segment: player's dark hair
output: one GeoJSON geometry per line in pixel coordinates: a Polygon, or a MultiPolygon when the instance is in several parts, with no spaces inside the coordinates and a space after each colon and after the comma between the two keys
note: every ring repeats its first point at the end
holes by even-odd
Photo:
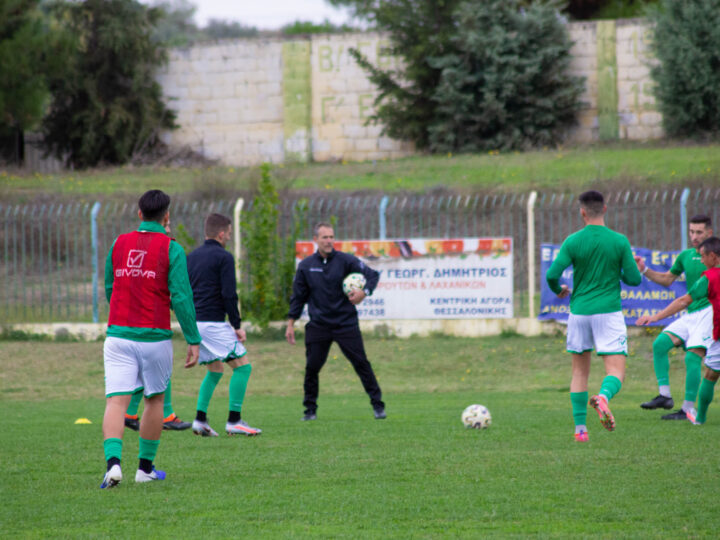
{"type": "Polygon", "coordinates": [[[714,253],[720,257],[720,238],[713,236],[704,240],[698,247],[698,249],[704,249],[706,253],[714,253]]]}
{"type": "Polygon", "coordinates": [[[138,201],[138,205],[144,220],[149,221],[159,221],[165,214],[169,208],[171,199],[167,194],[160,190],[149,190],[142,195],[138,201]]]}
{"type": "Polygon", "coordinates": [[[319,229],[323,227],[332,229],[333,228],[331,224],[327,222],[319,222],[314,225],[313,230],[313,235],[314,237],[318,236],[319,230],[319,229]]]}
{"type": "Polygon", "coordinates": [[[688,223],[697,224],[704,224],[706,228],[711,228],[712,224],[711,217],[705,214],[697,214],[690,219],[688,223]]]}
{"type": "Polygon", "coordinates": [[[604,196],[599,192],[594,190],[590,190],[583,193],[579,196],[579,201],[581,205],[586,211],[589,217],[597,217],[602,215],[604,210],[604,196]]]}
{"type": "Polygon", "coordinates": [[[220,232],[226,230],[231,223],[231,219],[221,214],[214,213],[207,216],[204,227],[205,238],[216,238],[220,232]]]}

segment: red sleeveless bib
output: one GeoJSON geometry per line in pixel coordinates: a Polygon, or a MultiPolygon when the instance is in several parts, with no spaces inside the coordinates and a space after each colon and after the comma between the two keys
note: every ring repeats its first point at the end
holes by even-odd
{"type": "Polygon", "coordinates": [[[113,248],[112,259],[114,278],[111,298],[108,325],[161,329],[170,329],[170,295],[168,287],[169,259],[169,250],[170,238],[162,233],[142,231],[136,231],[118,236],[113,248]]]}
{"type": "Polygon", "coordinates": [[[713,340],[720,340],[720,268],[714,267],[716,268],[711,268],[702,273],[708,280],[708,298],[713,308],[713,340]]]}

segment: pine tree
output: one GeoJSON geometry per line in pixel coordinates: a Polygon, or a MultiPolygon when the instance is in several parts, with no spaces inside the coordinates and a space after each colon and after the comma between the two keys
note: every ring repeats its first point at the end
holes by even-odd
{"type": "Polygon", "coordinates": [[[48,96],[44,73],[46,57],[49,52],[49,30],[43,19],[39,6],[39,0],[0,0],[0,154],[12,161],[18,161],[21,155],[21,147],[22,133],[37,126],[42,117],[48,96]]]}
{"type": "Polygon", "coordinates": [[[651,73],[656,85],[655,93],[663,119],[664,128],[669,135],[679,137],[717,137],[720,132],[720,0],[663,0],[661,8],[653,12],[652,17],[655,27],[652,48],[660,63],[652,69],[651,73]]]}
{"type": "Polygon", "coordinates": [[[565,25],[558,12],[560,5],[557,1],[475,0],[331,0],[333,4],[350,6],[356,16],[365,18],[378,30],[389,32],[391,44],[388,54],[399,56],[401,69],[384,70],[372,65],[358,50],[350,50],[355,59],[368,73],[379,92],[375,102],[375,114],[369,120],[383,124],[383,132],[392,138],[413,141],[418,149],[436,151],[514,148],[554,144],[560,141],[563,131],[574,122],[583,86],[583,80],[568,75],[570,43],[565,25]]]}
{"type": "Polygon", "coordinates": [[[101,164],[124,164],[134,155],[147,150],[158,144],[160,131],[174,127],[175,114],[163,103],[161,86],[155,80],[156,71],[166,59],[165,51],[150,38],[161,11],[144,6],[135,0],[86,0],[80,3],[58,3],[56,15],[67,28],[66,45],[72,54],[64,67],[50,76],[49,85],[52,96],[50,112],[43,122],[44,139],[48,150],[75,168],[84,168],[101,164]]]}
{"type": "Polygon", "coordinates": [[[429,127],[431,149],[438,152],[528,148],[557,145],[569,127],[574,124],[581,105],[579,98],[583,90],[583,79],[568,75],[571,41],[554,5],[536,2],[524,9],[514,0],[464,1],[456,11],[457,33],[451,39],[454,52],[430,60],[431,65],[441,70],[441,79],[432,97],[438,106],[436,115],[429,127]]]}

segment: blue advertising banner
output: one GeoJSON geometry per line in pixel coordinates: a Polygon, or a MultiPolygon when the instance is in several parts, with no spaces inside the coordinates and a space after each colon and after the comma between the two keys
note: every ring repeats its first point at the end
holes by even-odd
{"type": "MultiPolygon", "coordinates": [[[[639,286],[631,287],[621,282],[622,311],[627,325],[634,325],[636,320],[643,315],[652,315],[660,311],[676,298],[686,294],[685,277],[683,273],[670,287],[664,287],[645,278],[639,286]]],[[[546,273],[561,247],[556,244],[541,244],[541,295],[539,320],[548,320],[567,321],[569,312],[569,297],[562,299],[558,298],[550,289],[545,278],[546,273]]],[[[678,253],[677,251],[663,251],[640,248],[633,248],[634,254],[643,257],[647,266],[651,269],[660,272],[667,272],[671,267],[678,253]]],[[[560,283],[566,285],[572,290],[573,271],[572,266],[566,269],[561,278],[560,283]]],[[[665,326],[683,314],[682,312],[673,316],[654,323],[655,326],[665,326]]]]}

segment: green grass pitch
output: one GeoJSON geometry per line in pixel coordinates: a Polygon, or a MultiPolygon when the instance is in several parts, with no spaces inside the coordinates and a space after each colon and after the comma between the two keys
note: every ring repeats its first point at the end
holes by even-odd
{"type": "MultiPolygon", "coordinates": [[[[321,375],[318,421],[301,423],[304,349],[276,340],[250,338],[248,345],[253,371],[242,417],[265,431],[258,437],[198,438],[187,432],[163,432],[156,464],[168,473],[167,481],[136,486],[133,481],[137,460],[137,432],[125,431],[122,484],[113,490],[99,490],[104,468],[101,428],[103,409],[102,343],[1,342],[0,399],[4,415],[0,449],[0,537],[16,538],[222,538],[249,536],[260,538],[466,538],[509,537],[658,538],[717,537],[720,525],[718,487],[720,404],[712,404],[705,426],[659,419],[663,411],[643,411],[638,405],[656,394],[651,358],[652,336],[632,337],[627,376],[621,393],[610,403],[618,424],[615,433],[603,431],[593,410],[589,410],[590,443],[575,443],[569,399],[570,360],[562,337],[422,338],[403,340],[366,337],[366,345],[385,395],[388,418],[377,422],[357,377],[335,346],[321,375]],[[470,403],[486,404],[493,416],[492,427],[483,431],[463,429],[459,414],[470,403]],[[91,420],[91,425],[74,425],[80,416],[91,420]]],[[[176,366],[173,378],[174,408],[181,418],[191,421],[203,368],[182,369],[183,342],[175,341],[176,366]]],[[[210,424],[221,432],[226,417],[228,374],[220,382],[209,410],[210,424]]],[[[671,382],[676,403],[682,400],[684,384],[683,353],[671,355],[671,382]]],[[[603,372],[600,359],[593,357],[590,391],[598,391],[603,372]]]]}

